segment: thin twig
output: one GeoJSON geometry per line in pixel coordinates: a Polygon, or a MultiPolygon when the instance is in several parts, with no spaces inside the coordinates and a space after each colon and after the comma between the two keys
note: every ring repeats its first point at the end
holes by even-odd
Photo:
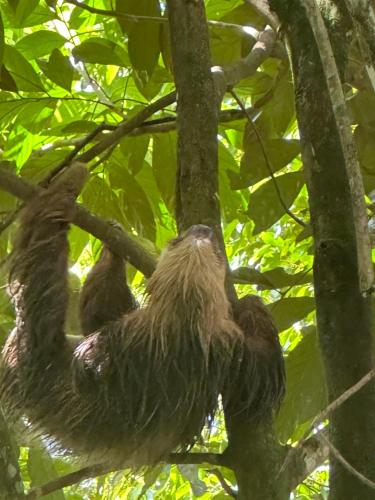
{"type": "Polygon", "coordinates": [[[210,469],[209,472],[217,477],[217,478],[221,485],[223,489],[229,496],[233,498],[237,498],[238,496],[237,494],[226,481],[222,473],[219,469],[210,469]]]}
{"type": "Polygon", "coordinates": [[[285,459],[279,471],[279,475],[283,473],[289,463],[290,460],[294,451],[302,447],[308,440],[307,436],[310,435],[314,428],[315,428],[325,420],[329,417],[329,415],[333,412],[368,383],[375,377],[375,369],[372,369],[363,377],[355,384],[349,388],[347,390],[331,403],[321,412],[314,419],[312,424],[309,428],[303,435],[295,447],[290,450],[285,459]]]}
{"type": "Polygon", "coordinates": [[[122,138],[141,125],[151,116],[155,113],[174,103],[176,99],[176,92],[171,92],[146,106],[137,114],[119,124],[115,130],[105,135],[105,137],[98,143],[84,153],[77,157],[77,160],[82,162],[87,163],[111,147],[119,142],[122,138]]]}
{"type": "MultiPolygon", "coordinates": [[[[108,473],[130,468],[133,464],[125,463],[121,466],[116,467],[105,463],[100,464],[96,464],[85,467],[76,471],[60,477],[41,486],[31,489],[25,498],[29,500],[34,500],[58,490],[76,484],[85,480],[103,475],[108,473]]],[[[168,456],[166,463],[179,465],[184,464],[195,464],[210,463],[214,465],[226,465],[223,454],[207,453],[173,453],[168,456]]],[[[146,466],[149,464],[141,464],[146,466]]]]}
{"type": "Polygon", "coordinates": [[[42,187],[47,187],[51,182],[56,175],[71,163],[82,149],[88,144],[100,133],[106,130],[114,131],[117,127],[113,125],[104,124],[100,124],[92,131],[83,138],[79,142],[71,152],[53,169],[49,173],[41,182],[40,185],[42,187]]]}
{"type": "Polygon", "coordinates": [[[375,489],[375,482],[372,481],[365,476],[352,466],[342,455],[323,433],[322,433],[321,437],[337,460],[341,463],[344,468],[363,483],[372,489],[375,489]]]}
{"type": "MultiPolygon", "coordinates": [[[[172,92],[146,106],[138,113],[129,119],[122,122],[111,132],[105,135],[103,139],[85,152],[76,158],[80,162],[87,163],[95,158],[105,151],[110,150],[125,136],[141,125],[148,118],[156,112],[173,103],[176,98],[176,93],[172,92]]],[[[40,186],[47,186],[56,175],[71,163],[77,153],[73,151],[52,170],[45,179],[40,182],[40,186]]],[[[96,135],[102,126],[99,125],[96,129],[82,140],[82,146],[78,148],[80,150],[96,135]]],[[[8,217],[16,217],[23,205],[12,214],[8,217]]],[[[103,161],[99,157],[99,163],[103,161]]]]}
{"type": "Polygon", "coordinates": [[[229,91],[239,106],[246,115],[249,123],[252,127],[254,131],[260,145],[265,162],[270,175],[275,187],[276,193],[281,205],[287,214],[296,222],[300,225],[305,228],[306,227],[306,223],[296,216],[287,206],[284,201],[279,187],[278,185],[276,176],[274,174],[272,166],[269,160],[263,140],[259,132],[250,115],[247,111],[242,101],[233,89],[229,91]]]}
{"type": "Polygon", "coordinates": [[[357,392],[368,383],[375,377],[375,369],[373,369],[370,371],[355,384],[348,389],[336,399],[331,403],[321,412],[316,416],[312,423],[311,428],[315,427],[324,421],[334,411],[357,392]]]}

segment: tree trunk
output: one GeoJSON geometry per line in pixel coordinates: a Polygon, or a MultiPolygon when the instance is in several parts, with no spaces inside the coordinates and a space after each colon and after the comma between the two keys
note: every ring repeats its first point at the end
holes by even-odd
{"type": "MultiPolygon", "coordinates": [[[[311,27],[312,19],[301,0],[287,2],[280,0],[270,0],[270,5],[275,10],[286,29],[290,44],[295,86],[297,115],[303,149],[303,158],[308,180],[309,199],[315,247],[314,279],[318,329],[325,366],[330,402],[335,399],[355,383],[373,367],[372,350],[372,320],[371,299],[361,285],[361,264],[359,256],[363,255],[363,243],[356,228],[358,221],[358,206],[364,202],[362,198],[353,199],[352,184],[356,182],[351,173],[349,149],[353,145],[343,142],[343,126],[337,122],[337,110],[343,103],[332,101],[332,88],[327,83],[327,72],[322,63],[323,59],[311,27]]],[[[373,380],[330,415],[329,438],[332,444],[352,467],[374,482],[375,476],[375,388],[373,380]]],[[[330,453],[330,498],[337,500],[374,499],[375,491],[342,466],[337,453],[330,453]]],[[[338,44],[336,39],[335,44],[340,47],[339,61],[341,68],[346,60],[345,43],[338,44]]]]}
{"type": "MultiPolygon", "coordinates": [[[[194,224],[204,223],[214,228],[224,251],[224,244],[222,239],[220,210],[218,196],[218,165],[217,144],[218,122],[217,96],[211,70],[211,62],[208,33],[203,0],[169,0],[168,5],[173,67],[177,93],[178,166],[176,192],[176,219],[180,231],[194,224]]],[[[282,500],[289,495],[280,496],[277,473],[281,464],[281,446],[276,443],[271,427],[268,423],[263,427],[256,428],[246,420],[234,418],[227,422],[228,426],[229,444],[227,454],[237,478],[240,499],[269,500],[282,500]]],[[[229,299],[236,300],[236,295],[232,283],[227,283],[229,299]]]]}

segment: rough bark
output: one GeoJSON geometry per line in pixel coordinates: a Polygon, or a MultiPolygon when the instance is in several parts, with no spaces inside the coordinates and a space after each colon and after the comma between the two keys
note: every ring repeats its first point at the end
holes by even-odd
{"type": "Polygon", "coordinates": [[[23,486],[18,463],[18,453],[14,442],[12,440],[2,411],[0,408],[0,498],[3,500],[16,500],[23,497],[23,486]]]}
{"type": "Polygon", "coordinates": [[[218,197],[218,161],[217,148],[218,114],[215,97],[215,87],[211,72],[211,64],[208,32],[203,1],[168,0],[168,12],[170,24],[172,57],[174,74],[177,91],[178,164],[176,194],[176,218],[180,231],[196,223],[206,224],[215,228],[216,232],[220,235],[220,213],[218,197]]]}
{"type": "MultiPolygon", "coordinates": [[[[280,0],[269,0],[284,25],[289,39],[295,84],[297,115],[303,149],[303,158],[308,180],[309,199],[315,247],[314,278],[318,328],[325,367],[330,400],[334,400],[347,389],[354,384],[372,368],[372,322],[371,299],[362,291],[359,260],[361,241],[356,230],[356,218],[358,206],[364,200],[353,200],[352,180],[348,154],[351,145],[345,142],[345,135],[338,125],[336,110],[342,103],[332,101],[331,79],[327,86],[327,73],[323,67],[324,59],[319,51],[304,4],[299,0],[288,2],[280,0]]],[[[375,390],[373,380],[337,409],[330,418],[329,438],[333,445],[354,468],[372,481],[375,477],[375,462],[373,458],[375,447],[375,390]]],[[[374,491],[340,464],[336,456],[331,453],[330,500],[374,499],[374,491]]],[[[345,58],[345,47],[341,46],[340,65],[345,58]]]]}
{"type": "MultiPolygon", "coordinates": [[[[173,67],[177,93],[178,166],[176,192],[176,217],[179,230],[185,229],[191,225],[201,223],[214,227],[223,247],[218,190],[217,124],[218,120],[217,97],[212,75],[207,26],[203,0],[168,0],[168,11],[170,26],[173,67]]],[[[236,475],[239,489],[238,498],[263,500],[287,498],[287,494],[281,495],[277,486],[276,472],[281,465],[282,448],[276,443],[269,422],[259,429],[244,419],[233,419],[228,422],[229,442],[228,457],[236,475]]],[[[227,287],[231,300],[237,300],[233,288],[227,287]]]]}

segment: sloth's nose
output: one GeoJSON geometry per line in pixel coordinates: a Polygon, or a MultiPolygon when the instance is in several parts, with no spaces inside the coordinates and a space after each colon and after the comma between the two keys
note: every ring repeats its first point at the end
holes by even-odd
{"type": "Polygon", "coordinates": [[[192,236],[197,239],[208,239],[212,240],[214,237],[214,233],[212,229],[208,226],[201,224],[197,224],[199,225],[194,225],[192,226],[186,231],[185,236],[192,236]]]}

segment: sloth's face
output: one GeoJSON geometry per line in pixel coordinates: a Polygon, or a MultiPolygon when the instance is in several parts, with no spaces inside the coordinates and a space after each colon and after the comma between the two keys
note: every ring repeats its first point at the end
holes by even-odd
{"type": "Polygon", "coordinates": [[[174,277],[193,286],[199,282],[206,280],[206,275],[209,273],[221,282],[224,282],[226,267],[225,260],[214,232],[210,227],[203,225],[193,225],[180,236],[171,241],[162,254],[158,264],[158,269],[167,267],[174,277]]]}
{"type": "Polygon", "coordinates": [[[220,262],[224,260],[220,250],[218,241],[212,228],[202,224],[197,225],[193,225],[181,235],[170,241],[168,246],[168,250],[176,250],[183,247],[186,249],[190,247],[190,251],[194,252],[194,250],[201,251],[212,251],[220,262]]]}
{"type": "Polygon", "coordinates": [[[171,241],[162,253],[155,271],[149,281],[148,290],[153,303],[160,307],[160,302],[175,307],[177,301],[182,301],[185,306],[189,304],[191,314],[191,306],[200,308],[214,305],[220,303],[224,310],[228,309],[225,288],[226,262],[214,232],[210,227],[202,225],[196,225],[191,227],[179,237],[171,241]]]}

